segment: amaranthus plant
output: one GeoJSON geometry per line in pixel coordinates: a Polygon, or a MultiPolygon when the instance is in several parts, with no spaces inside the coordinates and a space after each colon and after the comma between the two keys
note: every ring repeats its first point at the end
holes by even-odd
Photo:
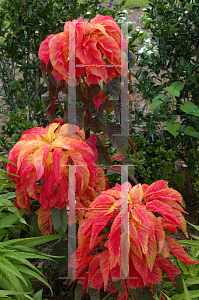
{"type": "Polygon", "coordinates": [[[102,192],[90,205],[85,219],[80,221],[80,226],[78,232],[78,247],[71,260],[70,266],[76,269],[75,278],[80,276],[79,283],[83,284],[84,293],[88,285],[92,288],[100,290],[103,284],[105,292],[109,286],[110,292],[116,289],[110,284],[123,278],[122,283],[122,288],[123,296],[121,292],[117,299],[128,299],[128,295],[133,296],[135,288],[141,289],[148,286],[153,293],[154,284],[158,284],[162,282],[162,271],[164,271],[169,279],[175,283],[175,276],[179,274],[181,270],[174,266],[168,257],[171,254],[186,264],[197,264],[198,262],[191,259],[182,247],[170,234],[170,232],[176,232],[179,227],[187,237],[186,222],[182,213],[186,213],[181,206],[182,202],[182,195],[172,188],[168,188],[166,181],[160,180],[148,186],[147,184],[139,184],[132,187],[130,183],[125,183],[121,186],[117,183],[115,187],[102,192]],[[127,231],[121,230],[122,222],[121,199],[123,190],[128,190],[128,210],[125,211],[123,219],[128,220],[129,230],[129,258],[128,257],[129,268],[128,272],[125,276],[121,268],[121,249],[127,247],[128,245],[121,244],[122,236],[128,233],[127,231]]]}
{"type": "MultiPolygon", "coordinates": [[[[48,87],[48,92],[43,95],[43,102],[46,108],[46,112],[51,121],[60,114],[66,124],[68,121],[68,98],[70,96],[70,87],[75,87],[77,104],[76,113],[76,124],[80,127],[84,126],[87,139],[90,135],[90,130],[95,133],[105,132],[113,145],[125,156],[127,152],[128,144],[128,139],[123,136],[112,137],[113,132],[119,134],[121,131],[120,125],[112,122],[107,122],[106,116],[109,116],[113,110],[119,123],[120,121],[121,98],[120,95],[121,90],[128,94],[128,42],[122,35],[121,29],[111,16],[106,16],[98,15],[91,20],[84,22],[82,18],[65,23],[63,32],[49,35],[41,44],[38,52],[42,71],[48,87]],[[74,41],[74,50],[71,45],[74,41]],[[126,79],[127,84],[123,84],[126,79]],[[123,55],[122,50],[126,51],[123,55]]],[[[100,148],[101,156],[105,161],[110,163],[110,159],[102,144],[99,140],[96,148],[100,148]]],[[[129,136],[129,144],[132,145],[132,138],[129,136]]],[[[133,57],[129,57],[130,62],[133,61],[133,57]]],[[[131,90],[131,84],[129,84],[129,90],[131,90]]],[[[124,105],[128,106],[128,102],[124,105]]]]}
{"type": "MultiPolygon", "coordinates": [[[[16,200],[14,203],[18,209],[26,209],[27,213],[30,208],[30,197],[40,202],[41,206],[38,213],[38,224],[42,234],[50,233],[52,229],[52,221],[51,212],[53,206],[61,209],[65,206],[68,207],[68,197],[69,165],[76,165],[76,202],[78,209],[88,207],[91,202],[101,191],[105,190],[105,178],[104,171],[97,164],[97,158],[98,154],[95,147],[96,137],[93,135],[85,141],[85,132],[76,127],[76,133],[72,135],[68,135],[68,123],[62,126],[57,123],[53,123],[45,128],[36,127],[32,129],[25,131],[20,139],[11,150],[8,158],[12,163],[7,163],[7,172],[18,175],[13,177],[16,187],[16,200]]],[[[81,219],[84,214],[84,210],[77,210],[77,219],[81,219]]]]}

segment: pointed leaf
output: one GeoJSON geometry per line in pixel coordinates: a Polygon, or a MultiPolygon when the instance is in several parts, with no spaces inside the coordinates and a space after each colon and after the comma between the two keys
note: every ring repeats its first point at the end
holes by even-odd
{"type": "Polygon", "coordinates": [[[114,123],[108,123],[106,129],[105,134],[106,132],[106,136],[107,134],[109,138],[114,147],[124,156],[126,156],[127,151],[128,147],[128,136],[122,135],[121,134],[120,129],[120,125],[118,125],[114,123]],[[118,134],[116,135],[114,137],[114,134],[118,134]]]}
{"type": "Polygon", "coordinates": [[[163,216],[171,222],[175,224],[180,227],[181,227],[181,225],[177,219],[175,214],[173,210],[170,206],[165,203],[160,202],[162,201],[156,200],[152,200],[154,201],[147,202],[146,207],[151,211],[157,212],[163,216]]]}
{"type": "Polygon", "coordinates": [[[178,258],[181,261],[187,264],[198,264],[199,262],[199,261],[195,261],[191,259],[182,247],[175,239],[170,236],[166,236],[167,239],[170,247],[171,254],[178,258]]]}
{"type": "Polygon", "coordinates": [[[64,206],[61,210],[55,207],[52,208],[52,219],[53,225],[55,229],[60,235],[64,235],[68,225],[68,217],[66,207],[64,206]]]}
{"type": "Polygon", "coordinates": [[[108,150],[107,149],[102,143],[100,139],[98,137],[98,140],[96,144],[95,145],[97,149],[98,153],[98,164],[112,165],[111,164],[111,162],[108,150]]]}
{"type": "Polygon", "coordinates": [[[102,115],[103,114],[98,113],[97,115],[92,118],[91,119],[89,125],[89,126],[92,132],[93,131],[95,133],[100,133],[100,132],[105,130],[106,126],[106,124],[102,115]]]}

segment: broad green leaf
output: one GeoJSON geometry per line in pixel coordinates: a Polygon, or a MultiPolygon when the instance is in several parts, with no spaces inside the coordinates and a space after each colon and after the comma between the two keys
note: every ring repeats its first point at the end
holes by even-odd
{"type": "Polygon", "coordinates": [[[187,101],[183,104],[185,105],[180,105],[180,108],[183,112],[191,114],[195,116],[199,116],[199,108],[197,108],[197,106],[193,103],[191,101],[187,101]]]}
{"type": "Polygon", "coordinates": [[[180,96],[180,92],[179,91],[174,89],[170,86],[171,87],[166,87],[165,90],[172,96],[179,97],[180,96]]]}
{"type": "Polygon", "coordinates": [[[152,110],[159,105],[163,103],[163,101],[161,100],[152,100],[152,103],[149,109],[149,111],[152,110]]]}
{"type": "Polygon", "coordinates": [[[143,288],[143,289],[140,293],[139,300],[152,300],[153,299],[152,292],[148,289],[150,288],[147,287],[143,288]]]}
{"type": "Polygon", "coordinates": [[[42,297],[43,289],[42,289],[36,293],[33,297],[33,300],[42,300],[42,297]]]}
{"type": "Polygon", "coordinates": [[[167,131],[173,135],[175,137],[178,135],[180,127],[181,127],[181,124],[177,122],[172,122],[172,120],[168,120],[170,121],[165,124],[165,125],[167,129],[167,131]]]}
{"type": "Polygon", "coordinates": [[[41,234],[39,229],[37,220],[37,216],[35,213],[33,216],[32,214],[30,226],[31,227],[30,230],[30,236],[32,237],[36,237],[40,235],[41,234]]]}
{"type": "Polygon", "coordinates": [[[89,288],[88,292],[91,300],[100,300],[99,294],[98,290],[94,289],[90,287],[89,288]]]}
{"type": "Polygon", "coordinates": [[[52,219],[53,225],[55,229],[59,234],[63,236],[67,228],[68,224],[68,217],[66,207],[64,206],[61,210],[55,207],[52,208],[52,219]]]}
{"type": "Polygon", "coordinates": [[[123,293],[122,290],[122,285],[124,280],[120,280],[118,281],[114,281],[113,283],[115,288],[121,293],[123,293]]]}
{"type": "Polygon", "coordinates": [[[184,86],[183,82],[173,82],[170,86],[165,88],[165,89],[169,94],[173,96],[178,97],[180,96],[180,92],[183,88],[184,86]]]}
{"type": "Polygon", "coordinates": [[[185,134],[196,138],[199,138],[199,133],[191,126],[187,126],[184,132],[185,134]]]}
{"type": "Polygon", "coordinates": [[[183,188],[181,187],[183,186],[185,181],[185,177],[183,173],[179,173],[181,174],[174,174],[173,178],[175,183],[176,183],[179,188],[183,188]]]}
{"type": "Polygon", "coordinates": [[[79,283],[78,282],[75,290],[75,299],[81,299],[82,297],[83,289],[83,285],[79,283]]]}
{"type": "Polygon", "coordinates": [[[129,68],[132,68],[134,65],[136,61],[136,60],[135,56],[131,50],[129,50],[129,68]]]}
{"type": "Polygon", "coordinates": [[[175,90],[181,91],[183,89],[184,85],[182,81],[175,81],[177,82],[173,82],[170,86],[171,87],[175,90]]]}
{"type": "Polygon", "coordinates": [[[167,175],[171,172],[173,168],[173,164],[167,164],[166,165],[165,164],[163,168],[163,172],[166,176],[167,175]]]}

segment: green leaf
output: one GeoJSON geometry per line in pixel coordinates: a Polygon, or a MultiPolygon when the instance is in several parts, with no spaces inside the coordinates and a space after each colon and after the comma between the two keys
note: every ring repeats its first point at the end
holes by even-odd
{"type": "Polygon", "coordinates": [[[197,225],[195,225],[189,222],[187,222],[188,224],[195,228],[195,229],[199,231],[199,226],[197,225]]]}
{"type": "Polygon", "coordinates": [[[189,241],[185,240],[178,240],[178,242],[179,242],[181,246],[186,247],[186,246],[191,247],[198,248],[199,246],[199,241],[187,240],[189,241]]]}
{"type": "Polygon", "coordinates": [[[31,258],[31,257],[32,256],[32,258],[36,258],[38,257],[35,255],[31,255],[25,254],[27,253],[20,252],[20,254],[16,252],[12,251],[10,253],[8,252],[4,254],[4,258],[5,257],[12,259],[16,259],[15,260],[22,263],[23,264],[28,266],[36,271],[40,273],[36,267],[28,261],[25,257],[27,256],[27,258],[31,258]]]}
{"type": "Polygon", "coordinates": [[[10,295],[25,295],[29,293],[25,292],[19,292],[8,290],[0,290],[0,297],[4,297],[8,298],[5,296],[10,295]]]}
{"type": "Polygon", "coordinates": [[[9,160],[5,158],[1,157],[0,156],[0,161],[7,162],[5,163],[10,163],[16,166],[18,166],[16,164],[9,160]]]}
{"type": "Polygon", "coordinates": [[[173,164],[167,164],[166,165],[165,164],[163,168],[163,172],[166,176],[167,175],[171,172],[173,168],[173,164]]]}
{"type": "Polygon", "coordinates": [[[183,279],[183,284],[185,296],[185,300],[191,300],[191,298],[190,294],[188,290],[185,282],[183,278],[182,281],[183,279]]]}
{"type": "Polygon", "coordinates": [[[53,269],[57,269],[59,272],[63,272],[67,270],[68,266],[68,243],[66,240],[62,239],[54,246],[52,253],[52,255],[60,256],[51,261],[51,266],[52,264],[53,269]]]}
{"type": "Polygon", "coordinates": [[[27,287],[27,284],[24,277],[23,277],[14,264],[13,265],[10,261],[3,257],[0,257],[0,268],[1,272],[5,272],[6,271],[14,275],[22,280],[26,285],[27,287]]]}
{"type": "Polygon", "coordinates": [[[38,218],[36,214],[35,214],[31,216],[31,220],[30,225],[31,229],[30,227],[30,237],[38,237],[41,233],[39,229],[37,220],[38,218]]]}
{"type": "Polygon", "coordinates": [[[122,289],[122,285],[124,280],[117,280],[119,281],[114,281],[113,283],[115,288],[121,293],[123,293],[122,289]]]}
{"type": "Polygon", "coordinates": [[[55,207],[52,208],[52,219],[53,225],[55,229],[59,234],[63,236],[64,235],[68,225],[68,217],[65,205],[61,210],[55,207]]]}
{"type": "Polygon", "coordinates": [[[199,139],[199,133],[191,126],[187,126],[184,132],[185,134],[199,139]]]}
{"type": "Polygon", "coordinates": [[[132,68],[135,64],[136,60],[135,56],[131,50],[129,50],[129,68],[132,68]]]}
{"type": "Polygon", "coordinates": [[[100,300],[99,294],[98,290],[94,289],[90,287],[89,288],[88,292],[91,300],[100,300]]]}
{"type": "Polygon", "coordinates": [[[0,201],[5,200],[3,199],[8,199],[6,200],[11,199],[12,199],[16,197],[15,192],[11,192],[1,195],[0,196],[0,201]]]}
{"type": "Polygon", "coordinates": [[[12,244],[17,245],[15,244],[22,246],[33,247],[37,245],[41,245],[41,244],[49,242],[53,240],[61,238],[61,235],[57,235],[59,234],[55,235],[49,235],[36,237],[26,238],[15,239],[6,241],[3,242],[4,245],[8,245],[12,244]]]}
{"type": "Polygon", "coordinates": [[[199,277],[194,277],[196,278],[190,278],[186,280],[185,281],[186,286],[189,286],[197,284],[198,286],[199,282],[199,277]]]}
{"type": "Polygon", "coordinates": [[[79,283],[78,282],[75,290],[75,299],[82,299],[83,287],[83,285],[79,283]]]}
{"type": "Polygon", "coordinates": [[[163,290],[162,293],[165,297],[167,300],[173,300],[171,298],[164,293],[163,294],[163,290]]]}
{"type": "Polygon", "coordinates": [[[189,275],[189,272],[186,264],[185,264],[179,260],[177,258],[177,262],[179,267],[182,272],[183,276],[185,275],[189,275]]]}
{"type": "Polygon", "coordinates": [[[179,81],[181,82],[178,81],[177,82],[173,82],[170,86],[171,87],[175,90],[181,91],[184,87],[184,86],[183,82],[179,81]]]}
{"type": "Polygon", "coordinates": [[[42,300],[42,297],[43,289],[42,289],[39,291],[35,294],[34,293],[33,299],[36,300],[42,300]]]}
{"type": "Polygon", "coordinates": [[[179,97],[180,96],[180,92],[177,90],[175,90],[171,87],[166,87],[165,90],[172,96],[179,97]]]}
{"type": "Polygon", "coordinates": [[[185,105],[180,105],[180,109],[184,112],[195,116],[199,116],[199,108],[197,108],[197,106],[193,103],[191,101],[187,101],[183,104],[185,105]]]}
{"type": "Polygon", "coordinates": [[[142,291],[140,293],[139,300],[152,300],[153,298],[153,297],[152,293],[148,287],[144,287],[142,291]]]}
{"type": "Polygon", "coordinates": [[[175,183],[176,183],[179,188],[183,188],[181,187],[183,186],[185,181],[185,177],[184,174],[180,173],[181,174],[174,174],[173,178],[175,183]]]}
{"type": "Polygon", "coordinates": [[[178,97],[180,96],[180,92],[183,88],[184,86],[183,82],[173,82],[170,86],[165,88],[165,89],[170,95],[178,97]]]}
{"type": "Polygon", "coordinates": [[[149,111],[154,109],[156,107],[163,103],[163,100],[153,99],[152,102],[151,107],[150,105],[149,111]]]}
{"type": "Polygon", "coordinates": [[[44,283],[49,288],[51,292],[51,294],[53,294],[51,286],[36,272],[24,266],[20,265],[18,265],[17,268],[19,271],[28,275],[30,275],[34,278],[36,278],[40,281],[44,283]]]}
{"type": "MultiPolygon", "coordinates": [[[[190,290],[189,293],[191,298],[189,299],[195,299],[197,298],[198,300],[199,294],[199,290],[190,290]]],[[[185,293],[181,293],[183,294],[177,295],[177,294],[171,297],[171,300],[185,300],[185,293]]]]}
{"type": "Polygon", "coordinates": [[[10,215],[6,217],[4,217],[4,218],[0,220],[0,228],[6,228],[11,226],[12,225],[18,220],[18,216],[16,215],[10,215]]]}
{"type": "Polygon", "coordinates": [[[181,124],[177,122],[173,122],[172,120],[168,120],[170,121],[165,124],[165,125],[167,129],[167,131],[173,135],[175,137],[178,135],[180,127],[181,127],[181,124]]]}

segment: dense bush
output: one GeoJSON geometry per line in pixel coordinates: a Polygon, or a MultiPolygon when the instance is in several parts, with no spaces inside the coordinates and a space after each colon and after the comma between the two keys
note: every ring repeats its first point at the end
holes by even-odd
{"type": "MultiPolygon", "coordinates": [[[[174,153],[174,160],[181,159],[188,165],[190,172],[194,171],[196,176],[198,171],[198,159],[197,150],[199,139],[198,128],[199,106],[198,98],[199,86],[199,51],[199,43],[198,36],[199,22],[198,18],[199,2],[186,0],[178,2],[174,1],[156,0],[150,0],[149,6],[146,10],[146,17],[150,19],[150,27],[152,34],[152,42],[151,49],[156,48],[158,53],[147,55],[145,50],[138,53],[138,65],[140,68],[134,76],[138,81],[134,84],[142,93],[143,100],[146,102],[143,111],[136,110],[132,112],[135,116],[133,127],[138,125],[141,130],[148,139],[160,138],[165,147],[170,146],[174,153]]],[[[198,181],[196,179],[195,186],[197,192],[198,190],[198,181]]]]}

